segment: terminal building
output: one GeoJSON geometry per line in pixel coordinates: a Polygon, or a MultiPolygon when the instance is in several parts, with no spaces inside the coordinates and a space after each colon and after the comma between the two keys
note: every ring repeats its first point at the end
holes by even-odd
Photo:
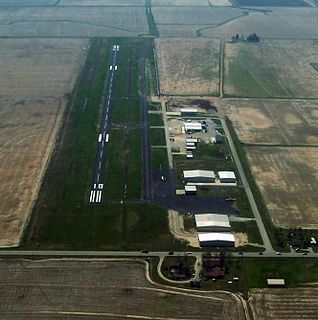
{"type": "Polygon", "coordinates": [[[220,180],[220,182],[225,183],[236,183],[237,181],[235,174],[233,171],[219,171],[218,174],[218,176],[220,180]]]}
{"type": "Polygon", "coordinates": [[[200,233],[199,231],[198,236],[199,242],[201,247],[234,247],[235,243],[235,239],[233,234],[232,233],[222,232],[218,233],[214,232],[208,233],[200,233]]]}
{"type": "Polygon", "coordinates": [[[231,228],[231,227],[228,216],[224,214],[196,214],[195,217],[196,228],[198,232],[229,232],[231,228]]]}
{"type": "Polygon", "coordinates": [[[214,171],[202,170],[184,170],[183,173],[184,179],[186,183],[190,182],[195,183],[211,183],[215,182],[215,175],[214,171]]]}

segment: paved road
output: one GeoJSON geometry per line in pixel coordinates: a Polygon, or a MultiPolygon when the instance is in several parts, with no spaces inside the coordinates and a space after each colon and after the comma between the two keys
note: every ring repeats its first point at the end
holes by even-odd
{"type": "MultiPolygon", "coordinates": [[[[0,250],[0,257],[52,257],[60,257],[77,258],[84,257],[82,258],[101,257],[99,258],[108,257],[134,257],[138,258],[143,257],[164,257],[169,255],[169,252],[165,251],[160,251],[144,253],[137,251],[69,251],[62,251],[54,250],[50,251],[44,250],[5,250],[0,250]]],[[[285,258],[294,258],[298,257],[305,258],[318,258],[318,254],[312,252],[312,251],[305,255],[301,253],[292,252],[290,253],[282,253],[281,255],[277,255],[276,252],[265,252],[261,254],[254,252],[242,253],[244,254],[236,253],[231,253],[231,257],[253,257],[262,258],[266,257],[285,258]]],[[[189,254],[185,252],[173,252],[173,256],[182,256],[187,255],[200,257],[204,252],[192,252],[189,254]]]]}
{"type": "Polygon", "coordinates": [[[105,72],[110,71],[106,79],[105,83],[106,91],[103,104],[103,111],[101,119],[100,127],[100,131],[97,136],[98,144],[96,157],[93,172],[93,176],[89,200],[90,203],[102,203],[103,179],[105,160],[107,151],[107,147],[109,139],[110,124],[111,108],[111,102],[113,90],[114,79],[114,75],[117,69],[116,61],[117,59],[117,52],[120,50],[118,45],[113,45],[111,64],[105,72]]]}
{"type": "Polygon", "coordinates": [[[269,253],[274,252],[270,240],[268,236],[260,214],[253,195],[246,177],[238,155],[233,141],[224,119],[220,117],[221,123],[222,121],[222,126],[228,139],[228,142],[234,159],[241,178],[242,183],[246,192],[252,210],[259,230],[264,244],[265,250],[269,252],[269,253]]]}

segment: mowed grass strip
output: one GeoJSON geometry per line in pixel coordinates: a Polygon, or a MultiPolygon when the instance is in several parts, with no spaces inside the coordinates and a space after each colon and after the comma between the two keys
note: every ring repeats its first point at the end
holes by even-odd
{"type": "Polygon", "coordinates": [[[141,117],[141,106],[140,99],[138,98],[127,99],[123,98],[124,99],[120,98],[115,100],[112,103],[113,107],[112,108],[112,113],[111,117],[112,123],[122,125],[132,125],[140,123],[141,117]]]}
{"type": "Polygon", "coordinates": [[[168,160],[167,149],[165,148],[151,148],[151,165],[152,169],[169,168],[169,164],[168,160]]]}
{"type": "Polygon", "coordinates": [[[165,132],[164,128],[151,128],[150,131],[150,141],[151,145],[158,146],[164,146],[166,145],[165,132]]]}
{"type": "Polygon", "coordinates": [[[153,113],[149,113],[148,116],[149,125],[152,126],[164,126],[164,124],[162,114],[153,113]]]}

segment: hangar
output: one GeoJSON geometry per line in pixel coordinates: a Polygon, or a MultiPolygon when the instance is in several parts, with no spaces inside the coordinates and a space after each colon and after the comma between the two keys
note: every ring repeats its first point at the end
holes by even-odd
{"type": "Polygon", "coordinates": [[[224,214],[225,215],[219,214],[196,214],[195,216],[196,228],[198,232],[229,232],[231,227],[228,216],[224,214]]]}
{"type": "Polygon", "coordinates": [[[233,234],[231,233],[224,233],[226,232],[220,233],[213,232],[211,233],[202,233],[198,232],[198,237],[200,244],[201,247],[234,247],[235,243],[235,239],[233,234]]]}
{"type": "Polygon", "coordinates": [[[181,116],[196,116],[196,115],[198,111],[196,108],[182,108],[181,111],[181,116]]]}
{"type": "Polygon", "coordinates": [[[202,170],[187,170],[183,171],[183,174],[185,182],[192,182],[203,183],[205,182],[210,183],[215,182],[215,175],[214,171],[202,170]]]}
{"type": "Polygon", "coordinates": [[[202,123],[198,122],[185,122],[184,125],[185,132],[189,132],[202,131],[202,123]]]}
{"type": "Polygon", "coordinates": [[[220,181],[220,182],[227,183],[235,183],[237,182],[235,174],[233,171],[219,171],[218,174],[220,181]]]}

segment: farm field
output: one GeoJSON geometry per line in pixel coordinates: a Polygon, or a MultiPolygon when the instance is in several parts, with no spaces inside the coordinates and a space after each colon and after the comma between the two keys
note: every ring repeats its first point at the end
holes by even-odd
{"type": "Polygon", "coordinates": [[[312,61],[318,60],[318,43],[311,41],[261,41],[261,43],[244,43],[226,44],[225,51],[225,74],[224,89],[225,95],[231,96],[250,97],[268,97],[272,98],[276,97],[293,98],[309,98],[317,97],[318,78],[317,73],[311,65],[312,61]]]}
{"type": "Polygon", "coordinates": [[[317,228],[318,206],[316,192],[316,188],[318,181],[318,149],[314,147],[246,147],[247,158],[250,164],[251,170],[263,196],[265,202],[273,221],[276,226],[288,228],[292,227],[313,228],[317,228]]]}
{"type": "Polygon", "coordinates": [[[188,6],[198,7],[201,6],[209,6],[209,4],[207,0],[152,0],[151,3],[152,7],[160,7],[179,6],[183,6],[181,7],[188,6]]]}
{"type": "Polygon", "coordinates": [[[15,37],[19,36],[28,37],[86,37],[135,36],[148,33],[148,25],[144,7],[86,7],[80,6],[75,9],[71,7],[54,7],[18,8],[3,8],[0,13],[0,36],[15,37]]]}
{"type": "Polygon", "coordinates": [[[60,6],[144,6],[145,2],[145,0],[133,0],[135,1],[127,0],[60,0],[57,5],[60,6]]]}
{"type": "Polygon", "coordinates": [[[0,261],[0,273],[1,277],[0,288],[0,317],[8,319],[40,319],[45,313],[45,319],[57,319],[61,318],[74,319],[122,319],[126,318],[179,319],[212,319],[241,320],[245,319],[244,312],[240,299],[229,293],[217,291],[203,294],[195,291],[187,291],[154,284],[148,280],[148,276],[144,261],[104,260],[88,261],[79,259],[68,261],[4,261],[0,261]]]}
{"type": "Polygon", "coordinates": [[[37,194],[46,165],[54,144],[57,131],[60,125],[66,102],[65,95],[72,91],[83,56],[83,49],[87,44],[87,40],[25,39],[1,39],[0,44],[0,63],[2,70],[0,77],[0,164],[0,213],[0,246],[14,246],[18,244],[37,194]]]}
{"type": "MultiPolygon", "coordinates": [[[[295,8],[285,8],[259,8],[262,10],[250,10],[246,9],[247,14],[236,19],[231,20],[217,26],[209,26],[204,30],[200,31],[203,37],[220,37],[230,40],[231,37],[237,33],[245,35],[255,32],[262,38],[281,39],[314,39],[318,37],[318,11],[314,8],[303,8],[299,7],[295,8]]],[[[164,36],[162,32],[160,36],[164,36]]]]}
{"type": "Polygon", "coordinates": [[[256,0],[258,1],[252,0],[232,0],[234,4],[238,6],[259,7],[274,7],[278,6],[279,7],[305,7],[310,6],[309,4],[302,0],[256,0]]]}
{"type": "Polygon", "coordinates": [[[158,57],[158,64],[160,77],[161,91],[166,94],[212,94],[216,95],[218,93],[219,77],[219,60],[220,44],[219,40],[201,39],[194,39],[190,41],[186,39],[164,39],[160,38],[155,40],[158,57]]]}
{"type": "Polygon", "coordinates": [[[280,319],[282,320],[287,319],[301,319],[310,320],[318,318],[318,300],[317,298],[318,288],[300,288],[278,289],[274,289],[255,289],[251,291],[251,294],[248,302],[250,306],[255,319],[269,320],[280,319]]]}
{"type": "Polygon", "coordinates": [[[249,144],[261,144],[298,145],[318,145],[318,101],[312,100],[272,100],[268,99],[264,100],[248,99],[227,99],[222,101],[223,110],[232,122],[232,123],[241,142],[249,144]]]}

